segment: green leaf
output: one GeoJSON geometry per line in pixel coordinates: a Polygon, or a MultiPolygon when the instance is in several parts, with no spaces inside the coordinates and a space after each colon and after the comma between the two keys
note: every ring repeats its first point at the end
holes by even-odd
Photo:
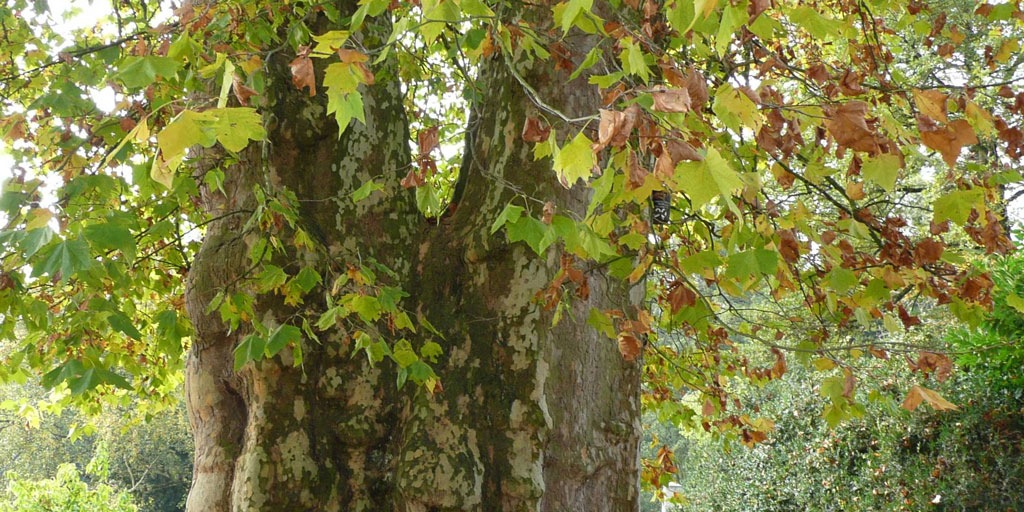
{"type": "Polygon", "coordinates": [[[414,351],[410,343],[405,339],[401,339],[396,342],[394,347],[392,350],[392,358],[401,368],[405,368],[417,361],[419,361],[419,356],[414,351]]]}
{"type": "Polygon", "coordinates": [[[107,321],[115,330],[124,334],[137,341],[141,341],[142,337],[142,333],[134,326],[131,319],[123,312],[118,311],[107,317],[107,321]]]}
{"type": "Polygon", "coordinates": [[[861,171],[865,179],[876,183],[888,192],[892,192],[895,188],[895,184],[901,164],[899,156],[892,154],[882,154],[875,157],[867,157],[862,164],[861,171]]]}
{"type": "Polygon", "coordinates": [[[215,132],[216,139],[224,148],[236,153],[241,151],[248,145],[250,140],[255,141],[260,141],[265,139],[267,135],[262,123],[262,117],[254,108],[246,107],[238,107],[234,108],[219,108],[204,112],[214,120],[213,125],[215,132]]]}
{"type": "Polygon", "coordinates": [[[1021,313],[1024,313],[1024,298],[1022,298],[1016,294],[1011,292],[1006,297],[1006,303],[1014,309],[1021,313]]]}
{"type": "Polygon", "coordinates": [[[777,269],[778,263],[778,255],[775,251],[759,248],[735,253],[729,256],[727,260],[728,264],[723,276],[728,277],[743,279],[762,274],[767,275],[774,275],[777,269]]]}
{"type": "Polygon", "coordinates": [[[439,344],[433,341],[426,341],[420,351],[421,357],[433,363],[436,363],[439,356],[443,355],[443,349],[439,344]]]}
{"type": "Polygon", "coordinates": [[[283,285],[287,280],[288,276],[280,267],[270,264],[266,264],[256,280],[257,292],[264,293],[274,290],[283,285]]]}
{"type": "Polygon", "coordinates": [[[307,293],[322,282],[322,277],[312,266],[304,266],[299,272],[291,281],[290,286],[294,286],[302,295],[307,293]]]}
{"type": "Polygon", "coordinates": [[[182,64],[173,58],[149,55],[144,57],[129,56],[125,58],[114,77],[129,88],[135,89],[145,87],[153,83],[157,77],[169,77],[175,75],[182,64]]]}
{"type": "Polygon", "coordinates": [[[593,0],[569,0],[565,5],[560,14],[556,11],[556,19],[564,34],[568,32],[576,22],[577,18],[584,13],[588,13],[592,10],[593,4],[593,0]]]}
{"type": "Polygon", "coordinates": [[[763,123],[763,118],[756,104],[745,94],[728,83],[724,83],[716,91],[712,108],[717,117],[726,127],[735,132],[740,133],[742,127],[749,128],[755,132],[759,131],[763,123]]]}
{"type": "Polygon", "coordinates": [[[363,184],[356,190],[352,194],[352,198],[354,202],[359,202],[365,199],[375,191],[383,190],[384,186],[371,179],[363,184]]]}
{"type": "Polygon", "coordinates": [[[800,26],[815,38],[827,41],[836,40],[847,36],[852,29],[852,27],[843,21],[828,18],[819,13],[816,9],[806,6],[801,6],[793,9],[789,15],[789,19],[800,26]]]}
{"type": "Polygon", "coordinates": [[[378,299],[375,297],[364,295],[354,295],[349,305],[349,309],[357,314],[363,321],[368,323],[376,321],[380,318],[382,309],[378,299]]]}
{"type": "Polygon", "coordinates": [[[299,344],[303,337],[300,328],[292,325],[279,325],[270,336],[266,346],[266,353],[270,356],[274,356],[291,343],[299,344]]]}
{"type": "Polygon", "coordinates": [[[553,240],[549,239],[545,236],[550,228],[546,225],[529,215],[521,217],[513,223],[506,224],[506,232],[510,242],[524,241],[538,255],[542,254],[550,245],[553,240]]]}
{"type": "Polygon", "coordinates": [[[587,320],[587,324],[603,334],[610,339],[613,340],[617,339],[617,335],[612,318],[602,311],[596,308],[591,308],[587,320]]]}
{"type": "Polygon", "coordinates": [[[508,203],[492,224],[491,227],[490,232],[492,235],[507,224],[516,222],[522,215],[524,211],[524,208],[508,203]]]}
{"type": "Polygon", "coordinates": [[[705,205],[715,198],[723,195],[728,197],[742,189],[743,183],[739,176],[717,150],[710,147],[704,160],[697,162],[681,162],[676,169],[676,182],[689,197],[693,208],[699,208],[705,205]]]}
{"type": "Polygon", "coordinates": [[[134,260],[137,247],[136,242],[130,230],[126,227],[117,223],[108,222],[100,224],[92,224],[86,227],[83,231],[83,237],[91,243],[93,247],[100,251],[105,250],[119,250],[130,260],[134,260]]]}
{"type": "Polygon", "coordinates": [[[934,222],[939,223],[950,220],[960,225],[965,224],[973,208],[982,208],[984,205],[984,190],[977,188],[975,189],[953,191],[937,199],[933,202],[934,222]]]}
{"type": "Polygon", "coordinates": [[[24,258],[30,258],[52,240],[54,232],[47,227],[43,227],[35,230],[28,231],[23,238],[19,241],[19,245],[24,254],[24,258]]]}
{"type": "Polygon", "coordinates": [[[724,9],[716,36],[715,48],[720,57],[724,56],[732,40],[733,34],[741,27],[742,27],[749,17],[747,13],[747,2],[739,2],[734,4],[730,2],[724,9]]]}
{"type": "Polygon", "coordinates": [[[623,69],[627,73],[640,77],[643,82],[647,83],[651,76],[651,71],[645,59],[645,55],[640,45],[635,43],[632,38],[628,37],[619,42],[622,48],[619,56],[623,69]]]}
{"type": "Polygon", "coordinates": [[[588,52],[583,61],[571,75],[570,74],[569,81],[574,80],[584,71],[595,65],[600,59],[602,55],[602,49],[598,46],[596,46],[588,52]]]}
{"type": "Polygon", "coordinates": [[[859,284],[858,276],[851,270],[841,267],[837,267],[828,273],[827,279],[829,286],[837,292],[841,294],[845,293],[859,284]]]}
{"type": "Polygon", "coordinates": [[[573,186],[579,180],[583,180],[586,184],[596,164],[596,158],[591,148],[592,142],[581,130],[572,141],[564,145],[558,152],[554,159],[554,170],[560,181],[567,189],[573,186]]]}
{"type": "Polygon", "coordinates": [[[263,359],[267,343],[265,339],[254,333],[246,336],[234,351],[234,370],[238,371],[249,362],[263,359]]]}
{"type": "Polygon", "coordinates": [[[88,246],[85,241],[77,239],[63,241],[54,246],[46,260],[33,268],[32,277],[38,277],[45,274],[54,276],[59,270],[62,282],[66,282],[71,276],[80,271],[88,269],[95,263],[90,254],[88,246]]]}

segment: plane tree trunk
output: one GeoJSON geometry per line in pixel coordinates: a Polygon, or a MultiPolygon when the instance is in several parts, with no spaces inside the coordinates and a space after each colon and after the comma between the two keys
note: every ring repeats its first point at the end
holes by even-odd
{"type": "MultiPolygon", "coordinates": [[[[495,57],[482,64],[476,86],[485,94],[473,107],[458,201],[443,218],[430,223],[417,212],[413,191],[399,185],[412,163],[401,87],[396,79],[381,79],[363,92],[366,123],[355,122],[340,136],[322,95],[311,97],[291,83],[286,55],[271,58],[267,113],[268,141],[229,164],[210,152],[199,167],[227,166],[224,193],[204,190],[203,201],[213,220],[189,275],[187,304],[196,332],[187,367],[187,401],[196,443],[194,479],[188,502],[188,511],[268,510],[393,511],[621,511],[638,510],[639,361],[625,362],[614,343],[585,324],[590,308],[625,310],[639,303],[639,291],[606,276],[601,268],[588,272],[589,297],[572,301],[557,324],[537,296],[562,266],[558,245],[539,257],[523,243],[512,243],[490,226],[509,201],[519,196],[540,208],[548,200],[562,212],[583,213],[589,196],[585,188],[564,189],[555,179],[549,160],[534,161],[532,148],[519,136],[535,105],[509,67],[514,58],[495,57]],[[302,265],[314,265],[325,276],[371,260],[391,271],[378,273],[379,283],[406,291],[400,307],[429,321],[440,335],[418,328],[413,346],[432,338],[445,352],[432,366],[441,383],[432,394],[419,385],[396,386],[396,366],[388,360],[372,365],[344,327],[331,328],[301,342],[303,361],[297,366],[290,351],[234,369],[234,350],[249,332],[229,325],[208,305],[252,276],[251,250],[261,237],[249,219],[261,202],[254,190],[294,192],[298,205],[294,227],[314,236],[316,250],[295,243],[272,262],[293,274],[302,265]],[[384,188],[356,203],[351,193],[372,178],[384,188]]],[[[518,64],[518,72],[549,104],[572,116],[596,113],[600,99],[584,78],[568,83],[568,73],[541,64],[518,64]]],[[[265,325],[285,324],[303,316],[314,319],[326,308],[323,289],[316,289],[299,306],[271,293],[256,296],[253,311],[265,325]]],[[[368,43],[387,34],[370,29],[363,36],[368,43]]],[[[396,76],[386,61],[377,77],[396,76]]]]}

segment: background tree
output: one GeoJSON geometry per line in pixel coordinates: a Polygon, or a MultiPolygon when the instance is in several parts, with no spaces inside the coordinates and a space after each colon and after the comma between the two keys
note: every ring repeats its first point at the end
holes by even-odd
{"type": "MultiPolygon", "coordinates": [[[[831,420],[859,414],[855,377],[833,340],[837,326],[911,328],[919,322],[906,297],[935,301],[966,321],[978,321],[990,301],[991,278],[966,263],[966,255],[1008,251],[1000,201],[1004,186],[1021,178],[1002,169],[1022,153],[1013,43],[992,47],[978,67],[963,30],[937,7],[888,1],[820,3],[686,1],[562,2],[551,5],[453,0],[414,2],[186,2],[171,15],[142,0],[116,3],[108,27],[73,37],[47,27],[46,4],[16,1],[3,8],[3,137],[16,164],[2,196],[0,302],[3,337],[17,341],[3,375],[40,371],[45,386],[68,389],[69,400],[122,399],[130,392],[170,393],[187,352],[186,395],[197,445],[190,510],[310,508],[329,510],[636,510],[641,374],[647,381],[645,400],[663,416],[754,444],[764,440],[772,422],[745,414],[730,382],[776,380],[788,370],[786,351],[805,354],[843,374],[827,381],[831,420]],[[941,155],[946,189],[931,203],[908,202],[906,184],[924,148],[941,155]],[[905,37],[930,45],[956,68],[927,81],[892,53],[912,45],[905,37]],[[760,367],[738,348],[751,340],[773,349],[771,362],[760,367]],[[960,152],[985,140],[992,148],[963,165],[960,152]],[[450,152],[460,135],[464,145],[458,165],[434,155],[450,152]],[[651,222],[647,204],[657,194],[659,222],[651,222]],[[697,389],[699,410],[678,398],[697,389]],[[674,348],[649,341],[660,335],[679,341],[674,348]],[[460,89],[470,112],[448,98],[460,89]],[[754,296],[770,299],[752,312],[754,296]]],[[[1016,5],[986,6],[962,15],[1010,32],[1022,16],[1016,5]]],[[[670,458],[643,474],[653,484],[669,477],[670,458]]],[[[943,397],[919,385],[911,395],[943,407],[943,397]]],[[[879,359],[892,347],[862,347],[879,359]]]]}

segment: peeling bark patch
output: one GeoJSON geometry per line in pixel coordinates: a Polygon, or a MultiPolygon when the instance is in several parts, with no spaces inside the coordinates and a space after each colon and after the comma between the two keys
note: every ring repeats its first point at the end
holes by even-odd
{"type": "Polygon", "coordinates": [[[307,472],[311,477],[316,477],[318,470],[317,466],[310,455],[310,445],[308,437],[304,431],[293,431],[278,446],[284,470],[283,480],[291,478],[301,482],[306,480],[304,476],[307,472]]]}
{"type": "Polygon", "coordinates": [[[301,397],[297,397],[294,403],[293,409],[294,411],[294,417],[299,423],[305,418],[306,412],[305,402],[301,397]]]}

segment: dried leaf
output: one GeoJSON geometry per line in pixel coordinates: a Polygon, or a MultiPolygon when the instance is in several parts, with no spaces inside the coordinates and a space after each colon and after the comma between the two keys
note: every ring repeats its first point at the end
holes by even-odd
{"type": "Polygon", "coordinates": [[[523,141],[534,143],[545,141],[549,137],[551,128],[543,125],[539,119],[534,117],[527,117],[522,134],[523,141]]]}
{"type": "Polygon", "coordinates": [[[232,89],[241,106],[248,106],[250,103],[250,98],[258,93],[255,90],[245,85],[238,75],[234,75],[232,83],[232,89]]]}
{"type": "Polygon", "coordinates": [[[690,66],[686,71],[685,85],[690,99],[690,108],[698,113],[702,111],[703,107],[708,101],[710,97],[707,88],[707,80],[701,72],[694,67],[690,66]]]}
{"type": "Polygon", "coordinates": [[[425,180],[423,176],[415,169],[411,169],[406,176],[400,182],[401,186],[406,189],[413,188],[421,186],[425,184],[425,180]]]}
{"type": "Polygon", "coordinates": [[[776,360],[771,370],[771,378],[776,379],[781,378],[785,374],[788,369],[784,354],[781,350],[773,347],[771,351],[776,356],[776,360]]]}
{"type": "Polygon", "coordinates": [[[299,55],[288,64],[292,74],[292,81],[296,88],[300,90],[307,88],[310,96],[316,96],[316,82],[312,60],[308,56],[309,50],[308,46],[299,47],[299,55]]]}
{"type": "Polygon", "coordinates": [[[927,238],[918,243],[914,249],[914,256],[915,262],[919,265],[926,265],[935,263],[939,260],[943,253],[946,245],[940,241],[933,238],[927,238]]]}
{"type": "Polygon", "coordinates": [[[835,108],[825,110],[828,117],[825,121],[826,128],[840,146],[863,152],[874,153],[879,150],[875,132],[867,126],[866,117],[868,110],[868,104],[862,101],[852,101],[835,108]]]}
{"type": "Polygon", "coordinates": [[[921,136],[922,143],[929,148],[939,152],[949,167],[954,167],[961,151],[964,146],[978,143],[978,138],[968,121],[961,119],[954,121],[944,128],[936,128],[919,119],[918,125],[921,136]]]}
{"type": "Polygon", "coordinates": [[[795,234],[794,230],[783,230],[779,232],[780,239],[779,252],[787,263],[794,263],[800,258],[800,246],[795,234]]]}
{"type": "Polygon", "coordinates": [[[672,314],[676,313],[684,307],[692,306],[696,303],[697,297],[696,293],[687,285],[681,281],[676,280],[669,287],[668,299],[672,314]]]}
{"type": "Polygon", "coordinates": [[[659,112],[663,112],[684,113],[690,111],[691,100],[687,89],[678,89],[660,88],[651,92],[654,103],[653,110],[659,112]]]}
{"type": "Polygon", "coordinates": [[[849,367],[844,367],[843,370],[844,374],[843,393],[842,393],[844,397],[852,399],[854,391],[856,386],[857,380],[852,371],[849,367]]]}
{"type": "Polygon", "coordinates": [[[915,385],[910,390],[901,407],[909,411],[913,411],[922,403],[926,403],[937,411],[958,410],[958,406],[944,399],[939,393],[921,386],[915,385]]]}
{"type": "Polygon", "coordinates": [[[621,147],[625,145],[636,121],[640,109],[634,105],[625,111],[617,111],[605,109],[601,109],[601,118],[599,126],[599,136],[598,143],[594,145],[594,152],[599,151],[610,145],[613,147],[621,147]]]}
{"type": "Polygon", "coordinates": [[[437,126],[431,126],[431,127],[421,130],[417,133],[418,150],[421,155],[426,155],[439,146],[439,131],[437,126]]]}
{"type": "Polygon", "coordinates": [[[621,354],[626,361],[633,361],[641,354],[642,348],[642,344],[634,335],[623,332],[618,335],[618,347],[621,354]]]}

